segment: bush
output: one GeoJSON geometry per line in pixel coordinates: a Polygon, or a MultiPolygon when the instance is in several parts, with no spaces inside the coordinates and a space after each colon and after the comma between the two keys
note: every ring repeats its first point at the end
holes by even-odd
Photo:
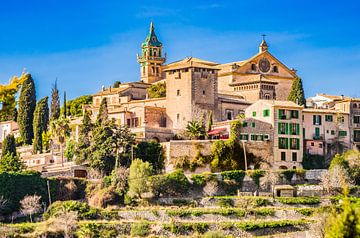
{"type": "Polygon", "coordinates": [[[158,175],[150,177],[149,182],[150,186],[150,190],[153,192],[155,197],[159,197],[161,194],[165,196],[182,196],[188,192],[190,185],[190,183],[184,173],[183,170],[180,169],[165,175],[158,175]]]}
{"type": "Polygon", "coordinates": [[[148,235],[149,233],[150,226],[149,223],[145,221],[140,221],[142,222],[135,222],[131,224],[131,236],[138,236],[143,237],[148,235]]]}
{"type": "Polygon", "coordinates": [[[279,202],[285,204],[308,204],[306,205],[312,204],[316,204],[320,203],[320,198],[318,197],[280,197],[276,199],[279,202]]]}
{"type": "Polygon", "coordinates": [[[219,198],[217,201],[217,205],[221,207],[232,207],[234,206],[234,202],[233,199],[229,198],[219,198]]]}
{"type": "Polygon", "coordinates": [[[86,203],[81,202],[77,201],[68,201],[60,202],[62,201],[57,201],[52,204],[44,214],[44,219],[48,219],[55,216],[60,211],[64,210],[70,212],[70,211],[77,212],[78,214],[79,219],[89,220],[98,218],[99,216],[99,212],[96,208],[92,208],[86,203]]]}
{"type": "Polygon", "coordinates": [[[259,188],[260,185],[260,178],[264,176],[265,175],[265,171],[261,170],[251,170],[247,171],[248,176],[250,176],[254,182],[259,188]]]}

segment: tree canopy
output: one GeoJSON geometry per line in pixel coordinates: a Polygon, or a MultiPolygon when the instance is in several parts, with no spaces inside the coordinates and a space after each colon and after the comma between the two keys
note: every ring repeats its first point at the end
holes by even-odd
{"type": "Polygon", "coordinates": [[[147,87],[147,92],[149,96],[149,98],[157,98],[166,97],[166,83],[164,82],[162,83],[158,83],[152,84],[148,89],[147,87]]]}
{"type": "Polygon", "coordinates": [[[292,101],[299,105],[306,105],[306,102],[305,95],[301,78],[296,78],[298,79],[294,80],[292,85],[291,90],[288,96],[288,100],[291,101],[292,101]]]}
{"type": "Polygon", "coordinates": [[[46,132],[48,128],[49,118],[48,97],[45,97],[38,101],[34,114],[33,131],[34,131],[33,152],[35,153],[39,152],[41,153],[43,152],[43,148],[42,139],[43,132],[46,132]]]}
{"type": "MultiPolygon", "coordinates": [[[[67,116],[74,117],[78,117],[83,115],[83,105],[92,103],[92,96],[90,95],[83,95],[85,96],[81,96],[72,100],[67,101],[66,104],[66,110],[67,116]]],[[[61,114],[64,114],[64,105],[61,109],[61,114]]]]}

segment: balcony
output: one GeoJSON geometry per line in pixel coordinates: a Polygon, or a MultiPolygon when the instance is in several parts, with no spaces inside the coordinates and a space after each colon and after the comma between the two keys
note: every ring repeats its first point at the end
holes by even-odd
{"type": "Polygon", "coordinates": [[[324,134],[320,134],[320,135],[313,134],[313,138],[312,136],[313,140],[324,140],[325,138],[324,134]]]}

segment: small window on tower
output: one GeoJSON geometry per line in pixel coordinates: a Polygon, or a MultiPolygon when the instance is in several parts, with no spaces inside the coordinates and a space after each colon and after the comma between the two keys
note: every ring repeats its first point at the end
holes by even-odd
{"type": "Polygon", "coordinates": [[[177,96],[181,96],[180,90],[177,90],[177,96]]]}
{"type": "Polygon", "coordinates": [[[276,66],[273,67],[273,72],[276,73],[278,73],[278,67],[276,66]]]}
{"type": "Polygon", "coordinates": [[[205,90],[204,91],[203,89],[202,94],[205,95],[205,90]]]}

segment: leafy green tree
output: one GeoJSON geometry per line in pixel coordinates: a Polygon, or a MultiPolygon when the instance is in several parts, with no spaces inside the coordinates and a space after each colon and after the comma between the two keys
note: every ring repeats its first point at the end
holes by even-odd
{"type": "Polygon", "coordinates": [[[202,122],[197,121],[195,120],[191,120],[193,121],[189,121],[186,127],[186,133],[190,139],[197,139],[204,138],[205,134],[205,128],[202,122]]]}
{"type": "Polygon", "coordinates": [[[164,82],[162,83],[158,83],[152,84],[148,89],[147,87],[147,92],[149,96],[149,98],[157,98],[166,97],[166,83],[164,82]]]}
{"type": "Polygon", "coordinates": [[[54,85],[52,89],[51,98],[50,115],[51,120],[55,120],[59,118],[60,114],[60,106],[59,91],[57,87],[57,80],[56,80],[54,85]]]}
{"type": "Polygon", "coordinates": [[[25,79],[23,83],[22,82],[22,87],[20,93],[19,101],[18,120],[19,128],[21,136],[26,144],[30,145],[34,137],[33,128],[33,115],[35,110],[36,104],[36,96],[35,85],[33,80],[30,74],[24,75],[25,79]]]}
{"type": "Polygon", "coordinates": [[[92,128],[93,130],[93,125],[91,121],[90,115],[88,111],[85,111],[82,121],[82,123],[80,126],[79,135],[79,139],[75,149],[76,161],[77,164],[80,164],[88,160],[90,155],[91,136],[92,128]]]}
{"type": "Polygon", "coordinates": [[[121,83],[120,81],[115,81],[113,85],[113,88],[119,88],[119,87],[121,83]]]}
{"type": "Polygon", "coordinates": [[[135,139],[134,134],[132,134],[130,130],[127,126],[123,126],[115,125],[114,132],[115,147],[116,155],[116,159],[115,168],[119,167],[120,164],[124,166],[128,167],[130,163],[129,164],[130,158],[133,156],[129,153],[132,153],[132,148],[135,142],[135,139]],[[122,159],[119,158],[121,157],[122,159]]]}
{"type": "Polygon", "coordinates": [[[345,196],[341,201],[341,209],[334,209],[329,217],[325,226],[325,238],[360,238],[360,208],[356,203],[352,205],[346,191],[345,196]]]}
{"type": "Polygon", "coordinates": [[[94,128],[92,135],[92,139],[90,149],[90,155],[89,162],[89,166],[100,171],[104,174],[109,174],[115,166],[115,156],[114,147],[115,143],[114,132],[114,123],[111,121],[105,121],[101,124],[97,124],[94,128]]]}
{"type": "Polygon", "coordinates": [[[70,139],[69,139],[66,144],[66,148],[64,154],[68,161],[72,161],[73,158],[75,153],[75,144],[74,140],[70,139]]]}
{"type": "Polygon", "coordinates": [[[297,78],[297,79],[293,81],[292,87],[290,92],[288,96],[288,100],[291,101],[292,101],[299,105],[306,105],[306,101],[304,91],[302,82],[301,78],[297,78]]]}
{"type": "Polygon", "coordinates": [[[143,162],[143,161],[139,159],[135,159],[131,164],[130,168],[128,184],[129,184],[129,189],[128,193],[130,197],[137,198],[142,198],[142,194],[149,192],[149,187],[147,183],[148,179],[153,173],[153,169],[152,165],[148,162],[143,162]]]}
{"type": "Polygon", "coordinates": [[[12,156],[16,156],[16,144],[14,135],[10,134],[5,137],[5,138],[2,145],[2,156],[6,156],[4,155],[9,154],[12,156]]]}
{"type": "Polygon", "coordinates": [[[1,159],[0,160],[0,171],[3,172],[17,172],[23,170],[25,167],[23,163],[18,155],[14,155],[8,152],[8,153],[2,155],[1,159]]]}
{"type": "Polygon", "coordinates": [[[101,124],[107,121],[108,119],[108,115],[107,102],[106,98],[103,98],[100,105],[99,111],[96,122],[97,124],[101,124]]]}
{"type": "MultiPolygon", "coordinates": [[[[82,96],[81,96],[72,100],[68,100],[66,103],[66,107],[67,115],[74,117],[78,117],[83,115],[83,111],[86,111],[84,110],[83,109],[83,105],[90,104],[92,103],[92,96],[90,95],[84,95],[82,96]]],[[[60,112],[62,114],[64,114],[64,106],[62,106],[60,112]]]]}
{"type": "Polygon", "coordinates": [[[151,163],[155,171],[160,172],[164,167],[164,154],[163,149],[160,143],[151,141],[152,142],[148,142],[144,141],[137,144],[134,151],[135,155],[135,157],[140,159],[143,161],[151,163]]]}
{"type": "Polygon", "coordinates": [[[48,127],[49,110],[48,105],[48,97],[45,97],[38,101],[34,114],[33,131],[34,131],[33,152],[35,153],[39,152],[42,153],[43,151],[42,136],[43,132],[46,132],[48,127]]]}

